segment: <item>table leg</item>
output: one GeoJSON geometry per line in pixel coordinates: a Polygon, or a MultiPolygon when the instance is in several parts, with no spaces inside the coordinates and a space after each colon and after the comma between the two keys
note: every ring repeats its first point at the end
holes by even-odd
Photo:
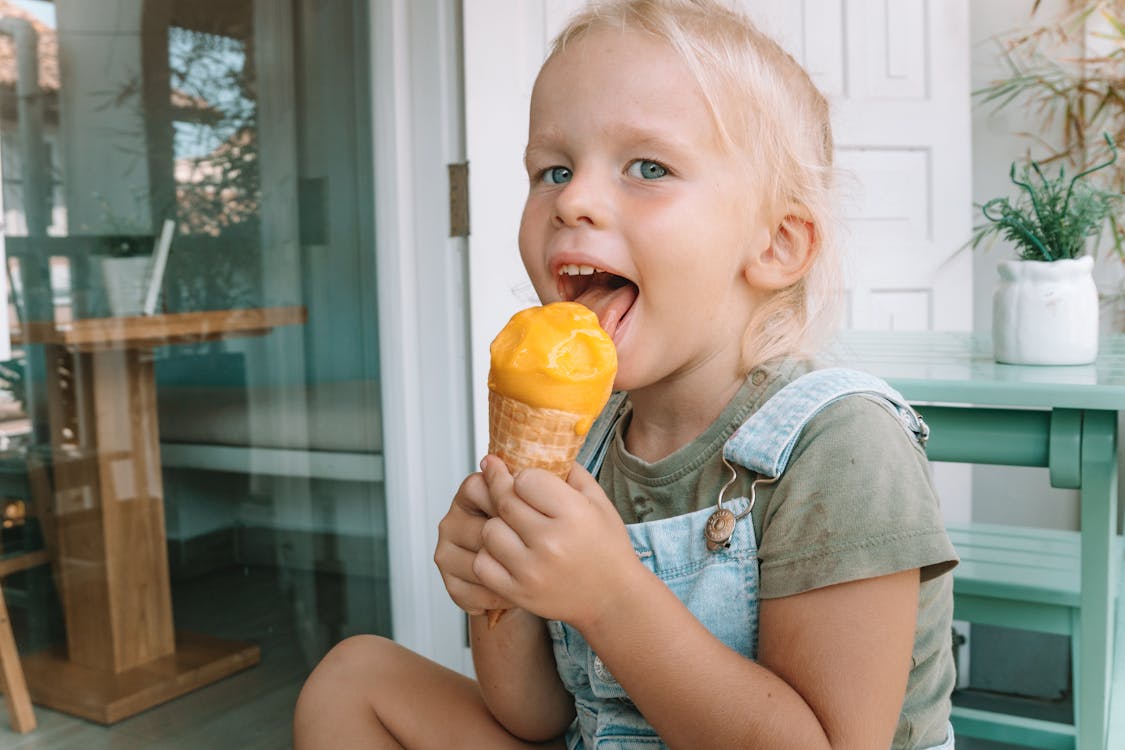
{"type": "Polygon", "coordinates": [[[48,347],[49,400],[55,474],[55,525],[60,589],[67,621],[67,645],[71,661],[94,669],[121,672],[175,651],[164,522],[152,364],[137,349],[71,353],[58,347],[48,347]]]}
{"type": "Polygon", "coordinates": [[[1079,651],[1075,689],[1075,706],[1078,748],[1105,749],[1107,740],[1109,685],[1114,643],[1113,612],[1113,583],[1116,561],[1113,554],[1117,523],[1117,460],[1116,449],[1117,427],[1115,411],[1086,411],[1083,417],[1082,440],[1082,480],[1080,516],[1081,530],[1081,617],[1079,651]]]}
{"type": "Polygon", "coordinates": [[[54,477],[54,526],[57,573],[67,632],[67,652],[28,656],[25,666],[34,701],[100,721],[111,722],[257,662],[260,657],[256,645],[210,639],[197,649],[198,640],[178,640],[174,632],[165,533],[153,366],[150,351],[135,349],[74,352],[48,344],[48,391],[54,477]]]}

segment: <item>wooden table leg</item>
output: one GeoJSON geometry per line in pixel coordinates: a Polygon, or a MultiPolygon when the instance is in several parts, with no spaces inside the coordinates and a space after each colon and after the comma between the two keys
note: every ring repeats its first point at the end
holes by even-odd
{"type": "Polygon", "coordinates": [[[49,347],[49,394],[56,496],[55,516],[59,579],[67,625],[67,643],[71,661],[95,669],[119,673],[175,651],[164,522],[152,362],[137,349],[71,353],[58,347],[49,347]]]}
{"type": "Polygon", "coordinates": [[[25,677],[19,661],[19,656],[2,591],[0,589],[0,686],[4,693],[4,700],[13,730],[19,733],[26,733],[36,729],[36,721],[30,699],[25,677]]]}
{"type": "Polygon", "coordinates": [[[211,639],[180,639],[174,634],[165,532],[153,365],[148,349],[74,351],[48,344],[48,393],[55,486],[54,526],[58,581],[66,623],[67,652],[35,655],[24,662],[34,701],[108,723],[256,663],[261,658],[255,645],[211,639]]]}

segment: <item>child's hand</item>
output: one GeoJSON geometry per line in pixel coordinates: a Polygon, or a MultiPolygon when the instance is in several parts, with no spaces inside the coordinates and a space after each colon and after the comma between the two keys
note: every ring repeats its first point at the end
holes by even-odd
{"type": "Polygon", "coordinates": [[[481,615],[488,609],[510,609],[511,604],[482,585],[473,570],[475,559],[482,546],[482,534],[485,523],[491,515],[495,515],[494,507],[482,474],[477,472],[465,479],[454,496],[450,509],[439,524],[434,560],[441,574],[449,595],[456,605],[471,615],[481,615]]]}
{"type": "Polygon", "coordinates": [[[640,564],[619,515],[594,478],[586,470],[576,465],[565,482],[545,470],[525,469],[514,479],[501,460],[489,455],[481,465],[496,516],[483,523],[483,546],[472,568],[483,585],[543,618],[564,620],[578,627],[592,620],[613,603],[628,577],[645,568],[640,564]]]}

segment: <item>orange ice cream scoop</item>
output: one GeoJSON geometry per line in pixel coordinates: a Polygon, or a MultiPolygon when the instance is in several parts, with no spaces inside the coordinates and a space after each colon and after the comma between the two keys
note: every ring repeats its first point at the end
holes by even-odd
{"type": "MultiPolygon", "coordinates": [[[[565,480],[590,427],[609,399],[617,369],[616,351],[611,338],[601,329],[596,314],[576,302],[558,302],[517,312],[492,343],[489,379],[489,452],[501,458],[513,474],[526,467],[544,468],[565,480]]],[[[489,611],[489,628],[495,627],[504,610],[489,611]]]]}
{"type": "Polygon", "coordinates": [[[532,407],[557,410],[596,417],[608,400],[617,368],[616,350],[611,339],[600,326],[596,315],[583,305],[572,302],[558,302],[539,307],[530,308],[515,314],[490,345],[491,365],[488,382],[489,389],[506,397],[516,399],[532,407]]]}

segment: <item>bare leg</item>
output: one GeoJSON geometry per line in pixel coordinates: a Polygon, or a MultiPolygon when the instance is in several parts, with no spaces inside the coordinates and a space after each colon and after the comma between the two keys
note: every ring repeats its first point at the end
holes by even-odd
{"type": "Polygon", "coordinates": [[[387,639],[371,636],[354,636],[335,646],[309,676],[297,701],[294,722],[294,750],[349,750],[353,748],[408,748],[412,750],[451,750],[455,748],[565,748],[562,739],[540,745],[518,740],[497,723],[484,704],[475,681],[423,658],[387,639]]]}

